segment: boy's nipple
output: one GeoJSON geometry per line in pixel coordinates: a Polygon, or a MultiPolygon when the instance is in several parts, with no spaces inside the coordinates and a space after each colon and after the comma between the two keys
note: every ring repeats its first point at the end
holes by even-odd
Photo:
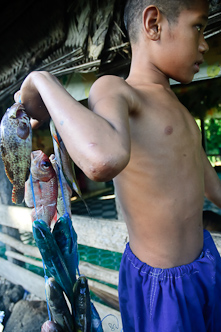
{"type": "Polygon", "coordinates": [[[164,131],[166,135],[171,135],[173,132],[173,127],[171,126],[167,126],[164,131]]]}

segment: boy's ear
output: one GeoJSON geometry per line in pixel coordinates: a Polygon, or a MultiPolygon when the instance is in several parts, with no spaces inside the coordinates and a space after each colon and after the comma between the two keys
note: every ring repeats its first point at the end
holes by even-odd
{"type": "Polygon", "coordinates": [[[155,6],[151,5],[151,6],[146,7],[143,12],[143,27],[147,36],[149,39],[157,41],[160,37],[160,35],[161,27],[159,23],[160,13],[159,9],[155,6]]]}

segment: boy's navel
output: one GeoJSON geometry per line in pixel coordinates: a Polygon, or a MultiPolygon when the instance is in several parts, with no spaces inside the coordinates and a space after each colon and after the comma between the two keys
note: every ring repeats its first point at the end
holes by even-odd
{"type": "Polygon", "coordinates": [[[173,127],[171,126],[167,126],[164,131],[166,135],[171,135],[173,132],[173,127]]]}

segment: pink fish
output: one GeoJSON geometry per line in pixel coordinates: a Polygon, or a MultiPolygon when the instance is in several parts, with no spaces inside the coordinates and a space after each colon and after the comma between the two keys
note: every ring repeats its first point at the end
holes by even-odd
{"type": "Polygon", "coordinates": [[[34,194],[36,209],[35,209],[33,195],[30,178],[26,181],[25,188],[25,201],[28,207],[34,207],[32,211],[32,221],[39,219],[41,219],[46,222],[50,227],[52,220],[56,222],[57,212],[57,203],[58,189],[57,176],[47,155],[40,150],[31,152],[31,172],[34,194]]]}
{"type": "Polygon", "coordinates": [[[60,332],[65,331],[55,322],[51,321],[47,321],[42,325],[41,330],[41,332],[60,332]]]}

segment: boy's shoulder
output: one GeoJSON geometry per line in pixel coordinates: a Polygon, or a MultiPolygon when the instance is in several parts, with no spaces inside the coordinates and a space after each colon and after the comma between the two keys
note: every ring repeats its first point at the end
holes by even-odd
{"type": "Polygon", "coordinates": [[[92,92],[97,90],[101,90],[108,89],[107,93],[109,91],[115,90],[115,89],[120,87],[124,87],[127,85],[126,81],[122,78],[118,76],[110,75],[106,75],[99,77],[93,84],[91,90],[92,92]]]}
{"type": "Polygon", "coordinates": [[[131,93],[131,91],[132,87],[126,83],[126,81],[122,78],[118,76],[110,75],[104,75],[96,80],[93,84],[90,90],[89,97],[89,102],[93,100],[101,99],[106,98],[104,99],[111,98],[119,98],[123,96],[127,98],[131,93]]]}

